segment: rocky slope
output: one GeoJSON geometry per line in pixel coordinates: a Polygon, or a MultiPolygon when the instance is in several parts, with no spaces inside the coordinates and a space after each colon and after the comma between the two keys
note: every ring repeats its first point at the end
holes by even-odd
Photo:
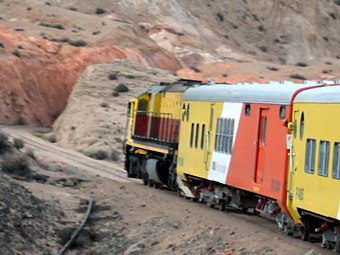
{"type": "Polygon", "coordinates": [[[28,0],[24,1],[12,0],[0,0],[0,58],[1,104],[0,123],[29,123],[49,126],[64,108],[71,90],[85,68],[91,64],[111,62],[115,59],[127,58],[148,66],[157,67],[176,72],[180,76],[185,78],[204,79],[213,76],[216,80],[232,83],[238,81],[260,81],[290,79],[340,79],[340,32],[340,8],[339,1],[313,0],[307,3],[292,1],[274,1],[266,0],[255,3],[247,0],[235,2],[205,1],[172,0],[167,1],[125,0],[114,1],[106,0],[98,2],[87,0],[78,1],[54,0],[28,0]]]}
{"type": "Polygon", "coordinates": [[[169,82],[173,81],[177,78],[169,72],[160,69],[152,68],[126,60],[118,60],[110,64],[93,65],[87,68],[75,86],[70,96],[67,106],[64,111],[54,123],[53,128],[56,141],[64,147],[73,148],[95,158],[102,156],[111,158],[117,161],[121,155],[123,137],[126,124],[126,116],[127,104],[133,94],[137,93],[140,89],[162,81],[169,82]]]}

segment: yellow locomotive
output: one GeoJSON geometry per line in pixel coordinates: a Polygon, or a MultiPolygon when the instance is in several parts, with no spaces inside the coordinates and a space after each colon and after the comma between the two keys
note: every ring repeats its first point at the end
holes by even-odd
{"type": "Polygon", "coordinates": [[[143,179],[144,184],[158,187],[161,183],[176,191],[177,187],[177,176],[175,170],[175,157],[177,153],[180,125],[182,114],[185,109],[182,109],[182,97],[184,92],[190,87],[201,84],[199,81],[187,80],[182,79],[174,83],[163,83],[149,87],[136,94],[133,99],[129,102],[128,113],[127,135],[124,144],[125,162],[124,167],[127,171],[129,177],[143,179]]]}

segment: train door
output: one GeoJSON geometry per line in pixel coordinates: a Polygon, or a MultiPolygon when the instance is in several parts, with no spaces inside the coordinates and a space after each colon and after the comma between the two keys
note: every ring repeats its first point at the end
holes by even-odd
{"type": "Polygon", "coordinates": [[[215,104],[211,102],[210,107],[210,115],[209,124],[205,133],[206,137],[206,139],[204,147],[204,158],[205,170],[208,171],[209,171],[209,156],[211,156],[211,141],[213,125],[214,117],[214,108],[215,104]]]}
{"type": "Polygon", "coordinates": [[[256,143],[257,149],[257,153],[254,179],[255,183],[261,184],[263,182],[263,178],[265,169],[265,161],[266,149],[267,139],[268,113],[268,109],[264,108],[260,108],[258,130],[258,134],[256,143]]]}
{"type": "MultiPolygon", "coordinates": [[[[288,190],[288,197],[290,198],[289,202],[293,198],[295,185],[294,184],[294,175],[296,168],[296,156],[295,152],[297,144],[296,145],[297,139],[296,141],[297,133],[297,128],[298,118],[300,111],[296,109],[294,109],[292,118],[294,126],[293,132],[291,140],[290,150],[289,157],[289,166],[287,190],[288,190]]],[[[315,151],[315,146],[313,148],[315,151]]]]}

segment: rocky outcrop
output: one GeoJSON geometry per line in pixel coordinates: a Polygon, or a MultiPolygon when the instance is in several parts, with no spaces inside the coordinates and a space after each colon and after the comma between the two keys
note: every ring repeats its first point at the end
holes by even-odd
{"type": "Polygon", "coordinates": [[[179,67],[175,59],[160,49],[153,50],[151,49],[147,52],[134,49],[126,49],[113,46],[91,47],[87,47],[77,48],[72,46],[30,37],[26,37],[0,25],[0,41],[3,47],[0,48],[0,104],[1,108],[0,117],[0,123],[4,124],[13,123],[22,124],[27,123],[48,126],[52,123],[59,113],[64,109],[69,95],[74,85],[81,74],[87,66],[98,63],[109,63],[116,59],[120,59],[127,58],[151,66],[158,66],[165,69],[174,70],[179,67]]]}

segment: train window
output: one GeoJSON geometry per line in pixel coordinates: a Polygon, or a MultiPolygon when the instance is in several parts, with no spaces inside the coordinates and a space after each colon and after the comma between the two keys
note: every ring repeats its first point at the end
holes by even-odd
{"type": "Polygon", "coordinates": [[[223,130],[223,136],[222,140],[223,138],[222,152],[224,153],[228,153],[228,136],[230,121],[230,119],[224,119],[223,130]]]}
{"type": "Polygon", "coordinates": [[[228,137],[228,149],[227,153],[230,154],[232,154],[233,139],[234,129],[235,123],[235,119],[231,119],[229,128],[228,137]]]}
{"type": "Polygon", "coordinates": [[[192,123],[191,126],[190,142],[190,147],[194,146],[193,145],[194,131],[194,123],[192,123]]]}
{"type": "Polygon", "coordinates": [[[127,116],[130,117],[130,113],[132,104],[130,101],[128,104],[127,112],[127,116]]]}
{"type": "Polygon", "coordinates": [[[264,143],[266,143],[266,139],[267,125],[267,118],[266,116],[262,116],[261,119],[261,126],[260,141],[264,143]]]}
{"type": "Polygon", "coordinates": [[[340,179],[340,142],[336,142],[334,143],[333,158],[332,175],[333,178],[336,179],[340,179]]]}
{"type": "Polygon", "coordinates": [[[318,168],[318,175],[327,177],[328,175],[328,171],[329,153],[329,141],[320,141],[319,145],[319,149],[318,168]]]}
{"type": "Polygon", "coordinates": [[[187,104],[186,117],[187,122],[189,119],[190,110],[190,106],[191,105],[187,104]]]}
{"type": "Polygon", "coordinates": [[[184,121],[186,113],[186,108],[185,104],[183,104],[182,111],[182,121],[184,121]]]}
{"type": "Polygon", "coordinates": [[[196,128],[195,143],[195,148],[199,147],[198,146],[199,134],[199,124],[196,124],[196,128]]]}
{"type": "Polygon", "coordinates": [[[294,122],[294,126],[293,133],[294,138],[296,138],[297,132],[297,121],[295,118],[294,122]]]}
{"type": "Polygon", "coordinates": [[[220,150],[222,153],[226,153],[226,139],[227,127],[228,119],[224,118],[222,120],[222,125],[220,133],[221,133],[220,146],[220,150]]]}
{"type": "Polygon", "coordinates": [[[201,138],[201,149],[205,148],[204,147],[205,133],[205,124],[202,125],[201,138]]]}
{"type": "Polygon", "coordinates": [[[300,140],[302,140],[304,132],[304,122],[305,124],[304,116],[304,112],[301,113],[300,124],[300,133],[299,131],[300,136],[300,140]]]}
{"type": "Polygon", "coordinates": [[[219,151],[219,142],[220,138],[219,140],[220,134],[220,125],[221,119],[219,118],[217,118],[216,130],[215,139],[215,151],[219,151]]]}
{"type": "Polygon", "coordinates": [[[146,99],[140,99],[138,102],[138,111],[145,112],[147,111],[147,107],[148,103],[146,99]]]}
{"type": "Polygon", "coordinates": [[[314,173],[315,165],[315,158],[316,144],[316,140],[314,139],[307,139],[306,143],[305,160],[305,172],[313,174],[314,173]]]}
{"type": "Polygon", "coordinates": [[[251,111],[251,107],[250,104],[246,104],[245,107],[245,114],[246,116],[250,116],[251,111]]]}
{"type": "Polygon", "coordinates": [[[227,154],[231,154],[232,150],[233,138],[234,129],[235,121],[234,119],[226,118],[219,118],[218,117],[217,122],[215,141],[215,151],[227,154]]]}
{"type": "Polygon", "coordinates": [[[283,120],[284,118],[285,120],[286,114],[286,106],[280,106],[279,113],[279,118],[283,120]]]}

